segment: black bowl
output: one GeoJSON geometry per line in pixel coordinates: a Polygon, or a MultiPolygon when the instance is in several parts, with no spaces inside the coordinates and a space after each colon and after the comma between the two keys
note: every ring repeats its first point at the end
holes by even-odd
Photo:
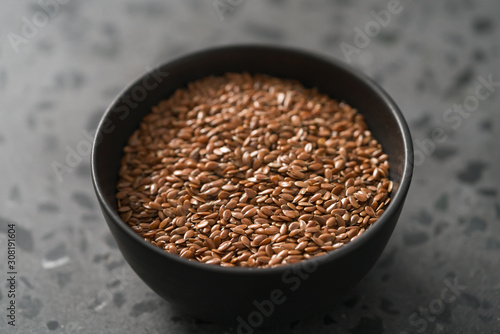
{"type": "Polygon", "coordinates": [[[320,312],[338,302],[372,267],[385,247],[399,217],[411,180],[413,165],[413,153],[410,133],[401,112],[388,95],[370,79],[341,63],[319,57],[302,51],[264,46],[236,46],[209,50],[181,57],[147,73],[123,91],[105,113],[98,127],[92,153],[92,174],[95,190],[107,223],[125,259],[150,288],[175,306],[197,317],[213,322],[235,324],[240,332],[249,332],[249,328],[282,323],[320,312]],[[319,91],[350,105],[364,115],[368,125],[389,156],[390,178],[394,184],[391,202],[380,219],[355,241],[325,255],[294,264],[271,268],[228,268],[189,261],[168,253],[144,241],[123,222],[118,215],[115,194],[122,151],[129,137],[152,107],[172,94],[176,89],[204,76],[243,71],[296,79],[308,87],[317,87],[319,91]]]}

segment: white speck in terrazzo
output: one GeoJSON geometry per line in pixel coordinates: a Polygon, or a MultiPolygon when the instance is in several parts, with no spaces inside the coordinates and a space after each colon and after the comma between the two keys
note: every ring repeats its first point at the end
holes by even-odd
{"type": "Polygon", "coordinates": [[[54,260],[42,259],[42,267],[45,269],[51,269],[59,267],[64,265],[70,261],[70,258],[67,256],[63,256],[65,257],[59,258],[54,260]]]}

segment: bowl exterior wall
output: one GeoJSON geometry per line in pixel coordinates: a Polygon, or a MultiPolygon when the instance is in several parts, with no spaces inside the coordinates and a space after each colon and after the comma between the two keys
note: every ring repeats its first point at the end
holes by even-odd
{"type": "Polygon", "coordinates": [[[214,271],[200,272],[199,268],[175,261],[169,261],[161,254],[153,253],[149,248],[138,245],[136,240],[116,226],[109,215],[104,214],[109,227],[125,259],[141,279],[160,296],[185,312],[204,320],[223,324],[238,325],[241,318],[248,323],[251,314],[257,312],[263,315],[263,325],[271,326],[318,314],[339,302],[351,288],[357,284],[373,266],[385,247],[399,216],[399,211],[384,228],[377,238],[372,239],[361,248],[342,257],[321,265],[311,261],[304,261],[301,266],[282,272],[267,273],[262,275],[247,275],[229,272],[223,275],[214,271]]]}

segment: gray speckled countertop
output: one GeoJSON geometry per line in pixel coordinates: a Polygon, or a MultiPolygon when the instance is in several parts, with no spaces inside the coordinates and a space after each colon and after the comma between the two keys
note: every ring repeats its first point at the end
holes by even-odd
{"type": "Polygon", "coordinates": [[[380,261],[342,304],[310,319],[255,333],[376,333],[500,333],[500,212],[499,185],[500,155],[498,145],[500,107],[500,3],[493,1],[454,0],[440,1],[314,1],[218,1],[218,12],[211,1],[55,0],[29,1],[3,0],[0,15],[0,318],[0,333],[222,333],[229,330],[179,313],[149,289],[125,263],[110,234],[97,205],[89,175],[89,139],[106,107],[121,89],[151,66],[202,48],[239,43],[263,43],[292,46],[344,60],[378,81],[399,104],[411,128],[417,156],[413,183],[399,223],[380,261]],[[7,231],[12,222],[17,228],[16,327],[8,326],[7,231]],[[392,14],[379,17],[382,27],[371,13],[392,9],[392,14]],[[73,150],[81,152],[69,162],[65,158],[73,150]],[[64,170],[54,168],[59,164],[72,165],[64,170]]]}

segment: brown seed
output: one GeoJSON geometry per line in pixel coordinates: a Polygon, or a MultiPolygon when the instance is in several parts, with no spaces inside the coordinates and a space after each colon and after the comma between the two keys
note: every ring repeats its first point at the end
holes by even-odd
{"type": "Polygon", "coordinates": [[[308,242],[307,241],[303,241],[299,243],[295,248],[295,250],[297,250],[301,251],[305,249],[308,245],[308,242]]]}
{"type": "Polygon", "coordinates": [[[230,247],[232,243],[230,241],[226,241],[222,243],[221,243],[219,247],[218,246],[217,250],[222,252],[229,248],[230,247]]]}
{"type": "Polygon", "coordinates": [[[237,199],[233,199],[229,201],[226,206],[227,209],[231,210],[235,208],[236,208],[238,201],[237,199]]]}
{"type": "Polygon", "coordinates": [[[302,229],[298,229],[291,231],[289,234],[290,237],[295,237],[295,236],[300,234],[304,232],[303,231],[302,229]]]}
{"type": "Polygon", "coordinates": [[[299,212],[291,210],[284,210],[283,212],[285,215],[286,216],[290,218],[295,218],[299,217],[299,212]]]}
{"type": "Polygon", "coordinates": [[[272,241],[271,238],[268,237],[264,239],[260,242],[260,246],[269,244],[272,241]]]}
{"type": "Polygon", "coordinates": [[[346,233],[342,233],[338,235],[337,236],[338,239],[343,239],[347,237],[347,234],[346,233]]]}
{"type": "Polygon", "coordinates": [[[365,212],[371,217],[376,217],[376,215],[374,211],[370,206],[366,206],[365,208],[365,212]]]}
{"type": "Polygon", "coordinates": [[[215,242],[212,239],[208,238],[205,241],[205,243],[208,248],[208,249],[212,249],[216,248],[215,242]]]}
{"type": "Polygon", "coordinates": [[[338,208],[340,209],[335,209],[331,211],[331,214],[334,215],[343,215],[347,212],[346,211],[345,209],[342,209],[338,208]]]}
{"type": "Polygon", "coordinates": [[[335,217],[331,217],[326,221],[326,225],[329,227],[332,227],[336,225],[336,219],[335,217]]]}
{"type": "Polygon", "coordinates": [[[275,226],[271,226],[271,227],[265,229],[265,234],[269,235],[273,235],[278,234],[280,233],[280,229],[279,228],[275,226]]]}
{"type": "Polygon", "coordinates": [[[191,238],[195,235],[195,231],[193,230],[189,230],[187,231],[186,231],[183,237],[186,241],[187,240],[191,238]]]}
{"type": "Polygon", "coordinates": [[[228,235],[229,237],[230,230],[228,229],[223,229],[219,236],[220,236],[221,240],[223,240],[227,239],[228,235]]]}
{"type": "Polygon", "coordinates": [[[346,190],[346,196],[351,196],[356,191],[355,187],[352,186],[350,187],[346,190]]]}
{"type": "Polygon", "coordinates": [[[288,201],[292,202],[294,198],[295,197],[290,194],[285,193],[281,193],[279,196],[287,201],[288,201]]]}
{"type": "Polygon", "coordinates": [[[198,229],[202,229],[208,226],[209,225],[207,220],[203,220],[203,221],[196,225],[196,226],[198,229]]]}
{"type": "Polygon", "coordinates": [[[357,235],[359,231],[360,230],[351,229],[353,230],[349,230],[347,233],[347,236],[351,239],[357,235]]]}
{"type": "Polygon", "coordinates": [[[243,244],[247,247],[249,248],[251,245],[251,243],[249,239],[247,238],[249,237],[244,236],[243,235],[240,239],[243,244]]]}
{"type": "Polygon", "coordinates": [[[245,234],[245,230],[241,228],[234,228],[232,231],[238,234],[243,235],[245,234]]]}
{"type": "Polygon", "coordinates": [[[357,200],[361,202],[365,202],[367,199],[368,198],[366,193],[362,191],[358,191],[360,192],[355,193],[355,196],[357,200]]]}
{"type": "Polygon", "coordinates": [[[251,246],[254,247],[260,246],[263,240],[267,238],[267,236],[263,234],[256,236],[251,243],[251,246]]]}
{"type": "Polygon", "coordinates": [[[354,197],[355,196],[349,196],[349,198],[348,198],[351,205],[355,208],[359,208],[360,205],[359,204],[354,197]]]}
{"type": "Polygon", "coordinates": [[[345,226],[346,223],[345,222],[344,218],[339,215],[335,215],[336,220],[338,225],[341,226],[345,226]]]}
{"type": "Polygon", "coordinates": [[[267,263],[271,266],[277,265],[281,263],[282,263],[283,259],[283,257],[278,256],[274,256],[276,257],[271,258],[269,262],[267,263]]]}
{"type": "Polygon", "coordinates": [[[316,186],[309,186],[311,187],[307,187],[307,192],[311,193],[315,193],[320,190],[320,187],[316,186]]]}
{"type": "Polygon", "coordinates": [[[316,171],[317,171],[323,168],[323,164],[319,163],[313,163],[313,164],[309,166],[309,170],[316,171]]]}
{"type": "Polygon", "coordinates": [[[250,217],[252,217],[256,215],[257,213],[257,209],[255,208],[251,208],[251,209],[247,211],[244,215],[245,218],[250,217]]]}
{"type": "Polygon", "coordinates": [[[212,258],[210,259],[204,263],[208,264],[217,265],[221,263],[221,259],[216,258],[212,258]]]}
{"type": "Polygon", "coordinates": [[[319,249],[318,248],[317,246],[308,246],[310,247],[307,247],[304,249],[307,253],[311,253],[319,249]]]}
{"type": "Polygon", "coordinates": [[[314,233],[319,232],[320,228],[316,226],[314,227],[310,227],[306,228],[306,232],[310,233],[314,233]]]}
{"type": "Polygon", "coordinates": [[[307,188],[309,185],[306,183],[302,181],[296,181],[295,184],[298,187],[303,188],[307,188]]]}
{"type": "Polygon", "coordinates": [[[316,243],[319,247],[320,245],[320,247],[324,245],[324,243],[321,239],[314,237],[312,239],[314,243],[316,243]]]}
{"type": "Polygon", "coordinates": [[[161,210],[163,209],[159,203],[155,202],[150,202],[149,205],[150,208],[156,210],[161,210]]]}
{"type": "Polygon", "coordinates": [[[247,193],[248,198],[252,199],[252,198],[256,197],[256,192],[252,189],[250,188],[246,188],[245,191],[246,195],[247,193]]]}
{"type": "Polygon", "coordinates": [[[283,225],[279,228],[281,229],[279,230],[281,235],[285,235],[286,234],[288,230],[288,226],[285,224],[281,224],[283,225]]]}
{"type": "Polygon", "coordinates": [[[170,240],[170,236],[166,235],[162,235],[164,236],[161,236],[155,239],[156,242],[164,241],[165,242],[169,242],[170,240]]]}
{"type": "Polygon", "coordinates": [[[227,262],[231,261],[234,257],[234,252],[230,252],[228,253],[224,256],[221,259],[222,262],[227,262]]]}
{"type": "Polygon", "coordinates": [[[227,209],[223,212],[222,218],[223,216],[223,219],[228,220],[230,219],[231,215],[231,211],[227,209]]]}
{"type": "Polygon", "coordinates": [[[331,191],[331,193],[335,195],[339,195],[342,191],[344,188],[343,186],[337,185],[339,186],[335,186],[331,191]]]}
{"type": "Polygon", "coordinates": [[[188,227],[184,226],[177,228],[172,231],[172,234],[183,234],[187,232],[188,231],[188,227]]]}
{"type": "Polygon", "coordinates": [[[240,212],[233,212],[231,213],[234,218],[241,220],[243,217],[244,219],[244,214],[240,212]]]}

